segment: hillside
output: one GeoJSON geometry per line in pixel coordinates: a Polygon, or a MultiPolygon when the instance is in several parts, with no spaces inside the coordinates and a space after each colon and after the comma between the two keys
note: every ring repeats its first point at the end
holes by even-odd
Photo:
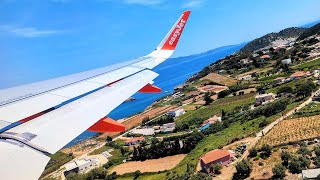
{"type": "Polygon", "coordinates": [[[240,50],[240,53],[249,53],[266,47],[272,45],[272,43],[278,40],[284,40],[290,38],[297,38],[307,29],[303,28],[291,27],[293,28],[288,28],[281,31],[277,33],[273,32],[261,37],[254,40],[249,43],[244,47],[240,50]]]}
{"type": "Polygon", "coordinates": [[[320,34],[320,23],[317,24],[313,26],[314,27],[309,28],[302,33],[298,38],[297,40],[302,40],[313,35],[320,34]]]}

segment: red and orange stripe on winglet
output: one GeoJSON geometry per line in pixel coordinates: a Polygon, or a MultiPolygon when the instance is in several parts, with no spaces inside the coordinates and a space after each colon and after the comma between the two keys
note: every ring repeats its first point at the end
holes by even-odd
{"type": "Polygon", "coordinates": [[[121,132],[125,131],[125,126],[123,124],[119,123],[111,118],[105,117],[101,119],[88,129],[88,131],[95,132],[103,132],[101,133],[108,132],[121,132]]]}

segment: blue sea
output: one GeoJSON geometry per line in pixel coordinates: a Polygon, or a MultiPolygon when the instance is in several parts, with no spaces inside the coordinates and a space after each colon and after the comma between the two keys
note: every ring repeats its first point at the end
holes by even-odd
{"type": "MultiPolygon", "coordinates": [[[[108,116],[115,120],[118,120],[141,112],[157,100],[174,92],[174,87],[184,83],[189,77],[203,69],[205,67],[215,62],[220,59],[237,51],[243,47],[245,43],[242,44],[222,47],[211,50],[207,52],[195,55],[184,57],[177,58],[173,58],[169,59],[152,70],[160,75],[154,80],[154,84],[162,89],[162,93],[150,94],[141,93],[137,93],[133,96],[136,100],[128,102],[122,104],[111,112],[108,116]]],[[[96,133],[86,131],[69,143],[66,147],[68,147],[76,144],[95,135],[96,133]]]]}

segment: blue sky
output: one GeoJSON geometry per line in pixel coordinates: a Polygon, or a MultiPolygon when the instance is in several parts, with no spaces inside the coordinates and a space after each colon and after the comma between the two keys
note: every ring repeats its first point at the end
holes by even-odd
{"type": "Polygon", "coordinates": [[[305,1],[297,0],[218,0],[92,0],[88,1],[82,0],[0,0],[0,63],[0,88],[3,88],[83,71],[127,60],[147,54],[154,49],[184,10],[191,9],[192,13],[189,21],[174,57],[200,53],[217,47],[245,42],[273,31],[278,31],[287,27],[300,25],[320,19],[319,9],[320,5],[320,0],[309,0],[305,1]]]}

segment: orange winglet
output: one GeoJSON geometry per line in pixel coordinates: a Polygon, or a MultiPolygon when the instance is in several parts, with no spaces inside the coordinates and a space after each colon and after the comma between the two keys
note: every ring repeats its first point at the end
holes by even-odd
{"type": "Polygon", "coordinates": [[[108,132],[121,132],[125,131],[125,126],[123,124],[119,123],[111,118],[105,117],[101,119],[96,123],[88,129],[88,131],[95,132],[103,132],[101,133],[108,132]]]}
{"type": "Polygon", "coordinates": [[[158,93],[162,91],[161,89],[151,84],[147,84],[147,85],[143,87],[143,88],[138,91],[138,92],[147,93],[158,93]]]}

